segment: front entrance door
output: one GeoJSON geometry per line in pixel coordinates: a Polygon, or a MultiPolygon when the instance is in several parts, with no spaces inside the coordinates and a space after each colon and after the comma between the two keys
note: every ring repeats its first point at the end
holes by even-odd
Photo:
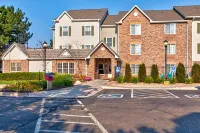
{"type": "Polygon", "coordinates": [[[98,67],[98,74],[105,74],[104,68],[104,64],[99,64],[98,67]]]}

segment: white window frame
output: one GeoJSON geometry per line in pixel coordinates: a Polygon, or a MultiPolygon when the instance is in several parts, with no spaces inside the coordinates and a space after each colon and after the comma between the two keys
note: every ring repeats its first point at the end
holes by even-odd
{"type": "Polygon", "coordinates": [[[10,72],[17,72],[21,72],[22,68],[21,63],[17,62],[11,62],[10,64],[10,72]],[[11,67],[12,69],[12,65],[11,64],[15,64],[14,65],[15,70],[13,71],[12,71],[11,67]],[[17,70],[18,64],[20,64],[20,71],[17,70]]]}
{"type": "Polygon", "coordinates": [[[164,33],[167,34],[176,34],[176,28],[176,23],[168,23],[166,24],[164,24],[164,33]],[[175,30],[174,28],[175,31],[173,32],[171,32],[171,29],[172,25],[175,25],[175,30]],[[167,32],[166,27],[168,25],[169,25],[169,33],[167,32]]]}
{"type": "Polygon", "coordinates": [[[142,30],[141,24],[130,24],[130,35],[141,35],[141,28],[142,30]],[[137,34],[136,31],[136,26],[135,29],[135,33],[132,33],[132,27],[133,25],[138,26],[140,26],[139,32],[137,34]]]}
{"type": "MultiPolygon", "coordinates": [[[[108,43],[107,39],[112,39],[111,44],[112,42],[111,47],[113,47],[113,37],[106,37],[106,45],[108,43]]],[[[108,46],[109,46],[109,45],[108,44],[108,46]]]]}
{"type": "Polygon", "coordinates": [[[62,26],[62,36],[69,36],[69,26],[62,26]],[[64,27],[68,28],[66,29],[68,30],[64,31],[64,27]],[[64,35],[64,32],[68,33],[66,34],[68,35],[64,35]]]}
{"type": "Polygon", "coordinates": [[[85,49],[87,49],[85,46],[89,46],[90,48],[89,49],[93,48],[92,47],[92,45],[90,44],[84,44],[84,50],[85,49]]]}
{"type": "Polygon", "coordinates": [[[75,63],[73,62],[58,62],[56,65],[56,70],[57,68],[56,72],[58,73],[60,73],[60,72],[58,72],[58,67],[58,64],[61,64],[61,68],[60,67],[59,69],[61,69],[61,70],[62,72],[61,73],[70,74],[75,74],[75,63]],[[70,68],[70,64],[73,64],[74,68],[70,68]],[[65,66],[62,64],[68,64],[66,66],[68,67],[66,68],[62,67],[65,66]],[[70,73],[70,70],[73,70],[73,73],[70,73]],[[67,72],[65,73],[64,70],[65,68],[67,72]]]}
{"type": "Polygon", "coordinates": [[[141,64],[130,64],[131,69],[131,73],[134,75],[138,75],[139,69],[139,65],[141,64]],[[133,71],[134,68],[134,73],[133,71]],[[136,68],[137,68],[137,69],[136,70],[136,68]]]}
{"type": "Polygon", "coordinates": [[[130,55],[141,55],[142,51],[141,44],[130,44],[130,55]],[[137,54],[135,50],[135,53],[131,53],[132,49],[132,45],[133,45],[137,46],[136,45],[140,46],[140,53],[137,54]]]}
{"type": "Polygon", "coordinates": [[[91,36],[92,34],[92,26],[90,25],[85,25],[84,28],[84,36],[91,36]],[[90,27],[90,35],[86,35],[86,27],[90,27]]]}
{"type": "Polygon", "coordinates": [[[167,47],[167,54],[172,55],[176,54],[176,44],[168,44],[167,47]],[[175,50],[174,51],[172,46],[174,46],[175,50]]]}

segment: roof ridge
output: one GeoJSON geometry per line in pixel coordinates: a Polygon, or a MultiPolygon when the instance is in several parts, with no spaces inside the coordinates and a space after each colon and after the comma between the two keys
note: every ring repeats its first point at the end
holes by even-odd
{"type": "Polygon", "coordinates": [[[196,6],[200,6],[200,5],[184,5],[182,6],[172,6],[175,7],[189,7],[196,6]]]}
{"type": "Polygon", "coordinates": [[[70,11],[74,11],[87,10],[102,10],[107,9],[108,11],[108,8],[95,8],[93,9],[77,9],[69,10],[66,12],[70,11]]]}

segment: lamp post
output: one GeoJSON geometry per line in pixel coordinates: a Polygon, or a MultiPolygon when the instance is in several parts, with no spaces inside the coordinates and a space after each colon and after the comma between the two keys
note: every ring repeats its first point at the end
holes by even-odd
{"type": "Polygon", "coordinates": [[[45,79],[46,69],[46,54],[47,42],[45,40],[43,44],[44,53],[43,58],[44,56],[43,60],[44,68],[44,77],[45,79]]]}
{"type": "Polygon", "coordinates": [[[168,41],[166,40],[164,41],[165,53],[165,79],[166,81],[168,77],[167,76],[167,49],[168,41]]]}

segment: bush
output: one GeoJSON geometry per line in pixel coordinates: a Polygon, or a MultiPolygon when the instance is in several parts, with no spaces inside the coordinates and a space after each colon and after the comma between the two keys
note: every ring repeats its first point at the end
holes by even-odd
{"type": "Polygon", "coordinates": [[[146,68],[144,63],[142,63],[139,67],[138,77],[140,82],[144,82],[146,78],[146,68]]]}
{"type": "Polygon", "coordinates": [[[151,68],[151,77],[152,77],[154,82],[156,82],[156,81],[159,77],[159,75],[158,68],[156,64],[153,64],[151,68]]]}
{"type": "Polygon", "coordinates": [[[57,88],[64,87],[68,87],[73,86],[73,80],[69,78],[67,79],[57,79],[53,81],[53,87],[57,88]]]}
{"type": "Polygon", "coordinates": [[[47,87],[47,81],[46,80],[43,80],[39,81],[31,81],[28,83],[35,85],[36,85],[44,89],[48,88],[47,87]]]}
{"type": "Polygon", "coordinates": [[[150,83],[148,84],[153,83],[153,78],[151,77],[146,77],[145,81],[143,82],[148,83],[150,83]]]}
{"type": "Polygon", "coordinates": [[[123,83],[124,77],[122,76],[118,76],[117,79],[118,84],[119,83],[123,83]]]}
{"type": "Polygon", "coordinates": [[[131,82],[132,74],[131,76],[131,71],[130,64],[126,63],[125,71],[124,82],[130,83],[131,82]]]}
{"type": "Polygon", "coordinates": [[[176,79],[178,83],[185,83],[185,80],[186,74],[184,65],[181,63],[179,63],[176,71],[176,79]]]}
{"type": "Polygon", "coordinates": [[[177,82],[176,78],[170,78],[167,80],[171,83],[169,84],[173,84],[177,83],[177,82]]]}
{"type": "Polygon", "coordinates": [[[139,83],[139,81],[138,77],[132,77],[132,83],[139,83]]]}
{"type": "Polygon", "coordinates": [[[192,78],[186,78],[185,81],[186,84],[192,84],[193,82],[192,78]]]}
{"type": "Polygon", "coordinates": [[[38,73],[40,72],[16,72],[14,73],[0,73],[0,80],[8,80],[6,81],[15,80],[37,80],[42,79],[44,78],[44,74],[42,72],[38,73]]]}
{"type": "Polygon", "coordinates": [[[153,82],[160,84],[163,83],[164,83],[164,78],[160,78],[156,79],[157,80],[153,82]]]}
{"type": "Polygon", "coordinates": [[[196,63],[192,66],[191,76],[193,80],[194,83],[199,83],[200,81],[200,65],[196,63]]]}

